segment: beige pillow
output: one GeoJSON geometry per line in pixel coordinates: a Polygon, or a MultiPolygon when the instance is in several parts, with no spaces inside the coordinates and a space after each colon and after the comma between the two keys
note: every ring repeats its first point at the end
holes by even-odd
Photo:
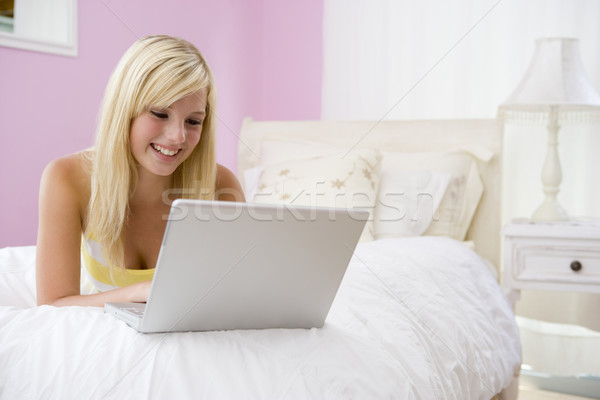
{"type": "MultiPolygon", "coordinates": [[[[371,213],[375,205],[379,182],[379,174],[381,155],[378,150],[370,149],[357,149],[347,155],[343,153],[281,162],[264,166],[258,180],[258,186],[252,201],[259,203],[288,204],[322,207],[336,207],[367,210],[371,213]]],[[[361,241],[373,240],[373,229],[372,218],[369,218],[361,237],[361,241]]]]}

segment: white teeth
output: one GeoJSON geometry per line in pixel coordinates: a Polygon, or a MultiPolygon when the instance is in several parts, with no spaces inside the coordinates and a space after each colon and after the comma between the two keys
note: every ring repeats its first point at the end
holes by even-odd
{"type": "Polygon", "coordinates": [[[178,153],[178,150],[170,150],[162,147],[162,146],[152,143],[152,147],[157,151],[163,154],[168,156],[172,156],[178,153]]]}

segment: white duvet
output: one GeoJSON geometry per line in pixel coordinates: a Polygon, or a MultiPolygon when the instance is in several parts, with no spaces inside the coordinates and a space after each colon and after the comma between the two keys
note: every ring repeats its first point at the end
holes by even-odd
{"type": "Polygon", "coordinates": [[[476,254],[460,243],[450,239],[421,237],[406,239],[391,239],[359,244],[352,259],[324,327],[310,330],[266,330],[157,334],[140,334],[98,308],[35,306],[34,247],[0,248],[0,399],[384,399],[489,399],[509,385],[520,364],[519,334],[511,309],[495,280],[476,254]]]}

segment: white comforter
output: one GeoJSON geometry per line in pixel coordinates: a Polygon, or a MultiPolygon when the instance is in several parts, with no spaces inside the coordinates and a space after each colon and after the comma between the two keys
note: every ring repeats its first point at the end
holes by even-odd
{"type": "Polygon", "coordinates": [[[479,257],[460,242],[441,238],[385,239],[359,245],[348,269],[324,327],[310,330],[265,330],[194,333],[140,334],[98,308],[35,306],[34,246],[0,249],[0,399],[304,399],[489,399],[509,384],[520,363],[519,333],[512,312],[498,285],[479,257]]]}

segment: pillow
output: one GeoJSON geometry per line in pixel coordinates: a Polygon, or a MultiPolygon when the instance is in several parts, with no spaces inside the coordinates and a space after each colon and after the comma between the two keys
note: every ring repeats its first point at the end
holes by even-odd
{"type": "Polygon", "coordinates": [[[401,226],[394,230],[390,229],[389,224],[381,224],[382,204],[378,201],[375,211],[375,223],[374,230],[375,238],[398,236],[414,235],[422,230],[423,225],[427,225],[425,231],[418,234],[430,236],[446,236],[462,241],[465,237],[484,190],[477,165],[476,158],[488,162],[493,153],[482,147],[475,147],[471,146],[444,152],[409,153],[383,153],[382,174],[382,180],[379,193],[379,198],[385,200],[389,193],[395,194],[402,193],[406,190],[405,171],[421,171],[426,170],[438,173],[449,174],[449,181],[445,184],[442,176],[432,177],[436,182],[431,182],[428,187],[420,186],[425,194],[420,196],[422,200],[432,199],[430,205],[422,204],[427,208],[418,211],[422,205],[414,204],[412,210],[416,209],[418,214],[408,215],[409,221],[398,221],[401,226]],[[432,216],[424,221],[411,222],[410,218],[426,218],[432,216]],[[443,185],[447,186],[440,200],[439,195],[443,185]],[[434,206],[439,199],[439,206],[434,206]],[[425,212],[430,210],[434,212],[425,212]]]}
{"type": "Polygon", "coordinates": [[[247,169],[243,172],[244,178],[243,183],[244,181],[244,194],[247,199],[253,199],[257,191],[258,186],[258,182],[263,171],[265,167],[261,166],[256,167],[247,169]]]}
{"type": "Polygon", "coordinates": [[[484,191],[484,186],[481,180],[478,167],[474,159],[469,164],[468,170],[459,175],[452,176],[439,208],[438,213],[439,217],[433,220],[423,235],[430,236],[445,236],[453,238],[460,241],[464,240],[484,191]]]}
{"type": "MultiPolygon", "coordinates": [[[[381,181],[374,213],[373,234],[375,239],[394,236],[417,236],[421,234],[439,236],[446,236],[461,240],[465,237],[484,190],[477,165],[476,159],[486,162],[490,160],[493,153],[481,145],[465,145],[443,152],[416,152],[412,153],[384,152],[381,167],[381,181]],[[449,174],[449,179],[446,183],[447,176],[437,174],[449,174]],[[427,170],[432,174],[426,176],[427,170]],[[408,188],[412,194],[407,193],[408,188]]],[[[248,198],[253,198],[249,194],[255,193],[258,182],[258,177],[266,166],[286,160],[328,155],[345,152],[345,148],[326,143],[298,140],[285,141],[275,140],[265,140],[261,145],[259,167],[245,171],[245,187],[248,198]]]]}
{"type": "MultiPolygon", "coordinates": [[[[256,193],[253,197],[253,201],[259,203],[282,203],[298,205],[336,207],[341,207],[366,210],[371,213],[375,205],[379,181],[379,171],[381,159],[381,155],[379,151],[372,149],[357,149],[346,155],[344,153],[287,161],[263,166],[258,181],[258,187],[256,193]]],[[[361,236],[360,241],[366,241],[373,240],[373,228],[372,217],[370,217],[361,236]]]]}
{"type": "Polygon", "coordinates": [[[425,232],[434,219],[451,177],[449,173],[430,171],[396,171],[387,169],[381,172],[379,195],[374,213],[374,233],[376,239],[392,237],[420,236],[425,232]]]}
{"type": "Polygon", "coordinates": [[[247,169],[243,172],[244,176],[244,193],[248,199],[252,199],[257,192],[258,182],[265,165],[270,165],[293,160],[298,160],[327,155],[345,153],[345,149],[338,146],[317,142],[302,140],[292,140],[288,141],[274,140],[266,140],[261,143],[259,161],[256,167],[247,169]]]}

